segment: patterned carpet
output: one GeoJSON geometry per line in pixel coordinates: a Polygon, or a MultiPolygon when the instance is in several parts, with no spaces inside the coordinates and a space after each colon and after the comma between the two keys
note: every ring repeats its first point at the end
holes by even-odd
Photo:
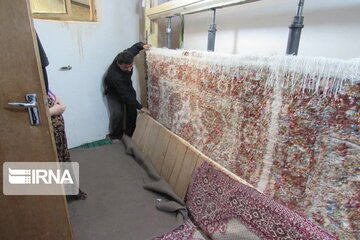
{"type": "Polygon", "coordinates": [[[159,49],[153,49],[147,53],[149,105],[151,115],[165,126],[189,142],[211,158],[246,180],[260,191],[335,234],[341,239],[360,239],[360,86],[354,82],[359,80],[360,66],[359,61],[348,61],[333,59],[288,56],[274,57],[244,57],[214,53],[159,49]]]}
{"type": "Polygon", "coordinates": [[[217,240],[244,239],[248,240],[271,239],[290,239],[335,240],[336,238],[304,218],[268,197],[262,194],[253,188],[240,183],[218,170],[214,169],[210,164],[204,163],[200,167],[194,174],[187,196],[187,203],[189,211],[194,220],[194,223],[202,229],[212,239],[217,240]]]}

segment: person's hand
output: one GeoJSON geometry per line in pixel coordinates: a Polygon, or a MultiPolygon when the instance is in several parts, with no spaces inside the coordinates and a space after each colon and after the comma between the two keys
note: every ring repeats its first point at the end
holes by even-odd
{"type": "Polygon", "coordinates": [[[56,98],[54,106],[53,106],[49,109],[50,115],[50,116],[59,115],[60,115],[65,112],[66,108],[66,106],[61,102],[59,98],[56,98]]]}
{"type": "Polygon", "coordinates": [[[145,44],[144,46],[143,44],[143,49],[146,50],[150,49],[152,46],[151,44],[145,44]]]}
{"type": "Polygon", "coordinates": [[[60,98],[57,96],[55,96],[55,106],[57,104],[61,104],[60,98]]]}
{"type": "Polygon", "coordinates": [[[146,108],[144,107],[140,109],[141,112],[146,114],[150,115],[150,111],[146,108]]]}

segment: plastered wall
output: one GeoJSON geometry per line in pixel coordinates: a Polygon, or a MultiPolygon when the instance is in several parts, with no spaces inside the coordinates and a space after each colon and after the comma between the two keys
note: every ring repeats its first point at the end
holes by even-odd
{"type": "MultiPolygon", "coordinates": [[[[105,72],[117,53],[130,46],[134,43],[142,39],[140,28],[143,12],[141,1],[125,0],[120,2],[116,1],[103,1],[97,0],[96,5],[98,17],[98,22],[65,22],[41,20],[34,20],[36,29],[48,56],[50,64],[47,68],[51,90],[60,97],[67,107],[64,116],[69,147],[73,147],[96,140],[103,139],[108,132],[108,112],[105,99],[102,94],[102,79],[105,72]],[[63,71],[59,68],[70,65],[72,69],[68,71],[63,71]]],[[[138,72],[143,72],[144,56],[141,54],[137,57],[133,77],[134,87],[139,93],[145,87],[138,82],[142,82],[145,75],[138,72]]]]}

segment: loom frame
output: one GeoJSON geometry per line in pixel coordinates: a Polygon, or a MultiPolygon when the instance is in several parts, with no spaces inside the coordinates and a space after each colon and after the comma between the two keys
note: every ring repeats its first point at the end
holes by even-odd
{"type": "Polygon", "coordinates": [[[261,0],[174,0],[158,5],[158,0],[145,0],[145,33],[146,39],[148,44],[150,44],[154,47],[158,47],[158,23],[155,21],[160,18],[166,18],[176,16],[180,16],[197,13],[210,10],[244,4],[255,2],[261,0]]]}
{"type": "MultiPolygon", "coordinates": [[[[158,42],[157,38],[158,34],[158,23],[155,21],[160,18],[168,18],[168,24],[166,30],[166,47],[171,49],[171,18],[175,16],[180,16],[182,21],[184,20],[183,15],[192,14],[211,10],[213,11],[212,20],[208,32],[208,36],[207,51],[214,51],[216,31],[215,15],[216,9],[255,2],[261,0],[174,0],[158,5],[158,0],[145,0],[145,31],[146,41],[154,47],[158,47],[158,42]]],[[[288,40],[286,50],[286,54],[297,55],[301,36],[301,31],[304,26],[303,22],[304,18],[302,14],[305,0],[299,0],[297,14],[294,18],[289,28],[288,40]]],[[[180,47],[182,43],[180,39],[180,47]]],[[[181,33],[183,35],[183,28],[181,33]]]]}

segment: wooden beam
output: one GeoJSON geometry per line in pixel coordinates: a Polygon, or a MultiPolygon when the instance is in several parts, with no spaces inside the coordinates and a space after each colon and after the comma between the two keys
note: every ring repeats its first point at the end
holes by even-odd
{"type": "Polygon", "coordinates": [[[146,14],[147,9],[151,9],[153,5],[154,6],[157,6],[158,0],[146,0],[145,3],[145,34],[147,41],[147,43],[152,45],[154,47],[158,47],[158,25],[157,21],[155,21],[149,18],[146,14]]]}
{"type": "Polygon", "coordinates": [[[168,17],[176,15],[182,15],[195,13],[204,11],[215,8],[221,8],[235,5],[244,4],[261,0],[174,0],[167,2],[151,8],[146,8],[145,16],[152,20],[160,18],[168,17]]]}
{"type": "Polygon", "coordinates": [[[202,153],[183,139],[163,126],[150,116],[141,112],[138,117],[137,122],[137,127],[133,136],[134,142],[140,146],[143,146],[144,153],[148,156],[161,176],[172,186],[177,195],[184,199],[193,171],[197,169],[203,162],[207,162],[217,169],[221,171],[237,181],[254,188],[249,183],[211,159],[202,153]],[[157,127],[159,131],[157,135],[145,130],[144,127],[149,129],[157,127]],[[140,132],[143,133],[140,137],[140,132]]]}

